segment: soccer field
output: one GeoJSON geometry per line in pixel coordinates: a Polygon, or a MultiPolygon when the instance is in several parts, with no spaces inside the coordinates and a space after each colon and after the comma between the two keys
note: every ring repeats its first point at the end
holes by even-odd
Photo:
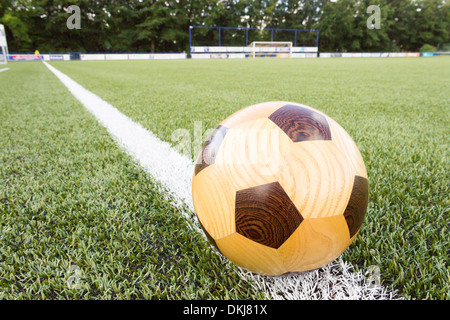
{"type": "MultiPolygon", "coordinates": [[[[107,61],[52,62],[50,64],[194,161],[199,150],[195,138],[199,130],[204,134],[234,112],[249,105],[267,101],[282,100],[306,104],[327,114],[343,126],[355,141],[365,161],[370,182],[369,201],[366,217],[359,235],[341,258],[363,274],[375,266],[380,273],[381,284],[405,299],[449,299],[450,285],[449,247],[450,169],[448,138],[450,134],[450,58],[335,59],[261,59],[249,60],[107,61]],[[181,128],[194,139],[182,145],[176,134],[181,128]]],[[[8,63],[9,70],[0,73],[1,162],[0,175],[0,298],[12,299],[59,298],[106,299],[269,299],[261,287],[239,275],[235,267],[216,254],[201,234],[193,230],[182,211],[159,186],[159,182],[135,162],[43,63],[39,62],[8,63]]]]}

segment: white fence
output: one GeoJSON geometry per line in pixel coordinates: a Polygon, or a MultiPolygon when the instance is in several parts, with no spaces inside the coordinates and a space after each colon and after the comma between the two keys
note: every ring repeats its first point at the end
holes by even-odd
{"type": "Polygon", "coordinates": [[[187,59],[187,53],[123,53],[125,54],[119,53],[107,53],[105,54],[80,54],[80,60],[128,60],[149,60],[156,59],[154,60],[163,59],[167,59],[171,60],[178,59],[187,59]]]}
{"type": "MultiPolygon", "coordinates": [[[[254,50],[257,52],[270,52],[285,51],[287,47],[256,47],[254,48],[246,46],[214,46],[210,47],[202,46],[191,47],[191,53],[237,53],[235,52],[242,53],[250,53],[254,50]]],[[[290,52],[297,52],[295,53],[304,52],[317,52],[319,48],[315,47],[292,47],[290,52]]]]}
{"type": "MultiPolygon", "coordinates": [[[[425,57],[439,55],[434,53],[404,52],[385,52],[363,53],[351,53],[347,52],[341,53],[336,52],[332,53],[317,53],[317,47],[292,47],[291,57],[295,58],[370,58],[405,57],[418,57],[423,56],[425,57]]],[[[79,53],[79,59],[83,61],[94,60],[154,60],[167,59],[171,60],[180,59],[188,59],[187,53],[94,53],[85,54],[79,53]]],[[[252,51],[252,47],[192,47],[191,59],[234,59],[247,58],[252,51]]],[[[37,61],[41,60],[48,61],[69,61],[73,58],[73,54],[61,54],[55,53],[35,55],[33,54],[8,54],[9,61],[37,61]]]]}
{"type": "Polygon", "coordinates": [[[47,61],[69,61],[74,59],[73,56],[79,56],[79,59],[84,61],[89,60],[149,60],[156,59],[154,60],[163,59],[187,59],[187,53],[106,53],[84,54],[83,53],[77,54],[68,54],[70,53],[62,54],[55,53],[45,54],[26,54],[18,53],[16,54],[9,54],[7,58],[11,61],[38,61],[42,60],[47,61]]]}
{"type": "MultiPolygon", "coordinates": [[[[271,52],[275,53],[279,51],[286,51],[286,47],[255,47],[255,48],[247,46],[195,46],[191,48],[191,59],[218,59],[223,58],[227,59],[244,58],[248,58],[253,51],[258,52],[271,52]]],[[[290,49],[292,58],[317,58],[318,47],[292,47],[290,49]]]]}
{"type": "MultiPolygon", "coordinates": [[[[275,47],[271,48],[263,47],[237,47],[215,46],[212,47],[201,46],[191,47],[191,59],[223,59],[248,58],[254,49],[257,52],[277,52],[277,50],[286,50],[285,48],[281,49],[275,47]]],[[[318,47],[291,47],[291,58],[314,58],[318,57],[323,58],[369,58],[392,57],[419,57],[422,55],[418,52],[382,52],[362,53],[350,52],[318,53],[318,47]]]]}
{"type": "Polygon", "coordinates": [[[392,57],[420,57],[420,53],[418,52],[381,52],[375,53],[377,52],[371,53],[351,53],[347,52],[343,53],[339,53],[335,52],[336,53],[320,53],[319,56],[321,58],[369,58],[392,57]]]}
{"type": "Polygon", "coordinates": [[[71,54],[43,54],[41,55],[44,61],[67,61],[71,60],[70,55],[71,54]]]}

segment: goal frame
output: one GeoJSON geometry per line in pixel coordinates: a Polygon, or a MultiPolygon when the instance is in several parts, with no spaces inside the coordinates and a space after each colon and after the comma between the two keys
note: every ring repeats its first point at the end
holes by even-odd
{"type": "Polygon", "coordinates": [[[254,41],[251,43],[252,53],[252,58],[255,59],[256,57],[256,49],[258,44],[287,44],[287,47],[275,46],[260,47],[263,48],[289,48],[286,50],[266,50],[268,51],[261,50],[257,51],[260,52],[277,52],[281,51],[288,54],[290,59],[292,56],[292,49],[293,45],[292,41],[254,41]]]}
{"type": "Polygon", "coordinates": [[[203,26],[189,26],[189,55],[191,59],[208,59],[227,58],[231,59],[240,58],[253,58],[252,49],[252,42],[292,42],[290,58],[315,58],[318,56],[319,40],[319,30],[315,29],[293,29],[271,28],[232,27],[224,26],[203,26]],[[194,44],[193,30],[203,29],[203,31],[199,31],[201,40],[194,44]],[[302,36],[308,34],[312,34],[305,36],[312,41],[310,45],[306,44],[304,39],[299,43],[299,38],[307,39],[302,36]],[[291,35],[288,37],[284,36],[278,39],[280,32],[291,35]],[[235,36],[237,41],[228,42],[235,36]],[[227,30],[228,39],[223,33],[227,30]],[[229,44],[224,45],[224,41],[229,44]],[[252,35],[248,34],[252,31],[252,35]]]}

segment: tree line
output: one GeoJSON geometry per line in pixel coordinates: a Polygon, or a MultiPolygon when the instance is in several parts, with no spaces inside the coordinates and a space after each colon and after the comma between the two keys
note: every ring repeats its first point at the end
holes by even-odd
{"type": "MultiPolygon", "coordinates": [[[[271,40],[266,28],[303,29],[316,29],[320,31],[319,51],[324,52],[344,51],[355,52],[386,51],[418,51],[425,46],[434,47],[450,43],[450,1],[442,0],[253,0],[74,0],[70,1],[56,0],[0,0],[0,23],[5,25],[10,52],[32,52],[37,49],[41,52],[180,52],[189,50],[189,26],[227,26],[256,28],[251,33],[252,40],[271,40]],[[80,29],[68,29],[67,20],[73,13],[67,10],[71,4],[80,7],[80,29]],[[367,21],[371,15],[366,8],[376,4],[380,9],[380,28],[367,28],[367,21]]],[[[203,29],[193,29],[194,44],[218,45],[219,30],[203,29]]],[[[245,45],[245,31],[225,29],[220,34],[222,45],[245,45]]],[[[315,32],[297,34],[298,45],[315,45],[315,32]]],[[[293,33],[286,32],[276,32],[274,40],[283,41],[294,41],[293,33]]]]}

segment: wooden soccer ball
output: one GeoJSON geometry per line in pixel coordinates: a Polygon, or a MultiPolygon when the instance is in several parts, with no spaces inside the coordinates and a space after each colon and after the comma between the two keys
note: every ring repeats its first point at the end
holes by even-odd
{"type": "Polygon", "coordinates": [[[355,238],[363,222],[368,202],[368,180],[365,166],[357,146],[345,130],[330,117],[308,106],[289,102],[267,102],[242,109],[223,121],[214,131],[205,143],[196,163],[192,187],[194,207],[201,225],[208,239],[226,257],[237,265],[256,273],[267,275],[278,275],[286,273],[313,270],[328,264],[342,254],[355,238]]]}

